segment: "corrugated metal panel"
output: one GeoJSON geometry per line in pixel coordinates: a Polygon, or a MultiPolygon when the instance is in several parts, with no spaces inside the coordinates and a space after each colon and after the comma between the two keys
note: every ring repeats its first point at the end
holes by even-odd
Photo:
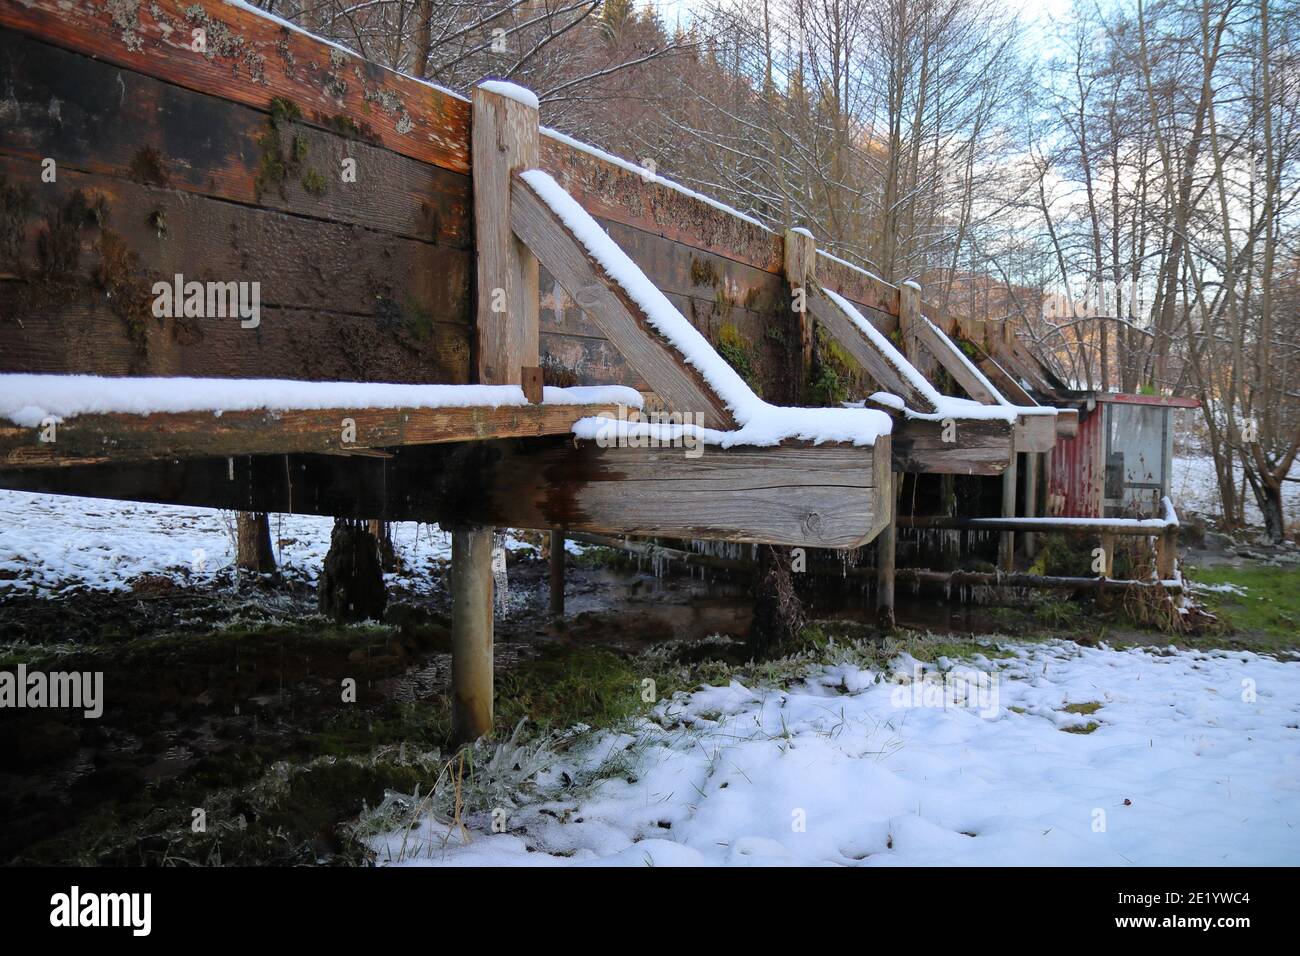
{"type": "Polygon", "coordinates": [[[1104,441],[1103,418],[1103,406],[1099,406],[1091,412],[1081,411],[1078,432],[1074,438],[1058,438],[1052,454],[1052,465],[1049,486],[1049,507],[1055,514],[1079,517],[1102,517],[1101,491],[1104,474],[1098,474],[1100,450],[1104,441]]]}

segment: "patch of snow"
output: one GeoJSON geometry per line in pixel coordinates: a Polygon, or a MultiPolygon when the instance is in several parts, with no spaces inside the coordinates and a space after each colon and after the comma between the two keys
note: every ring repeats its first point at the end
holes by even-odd
{"type": "MultiPolygon", "coordinates": [[[[1213,458],[1209,456],[1178,456],[1173,459],[1171,477],[1172,496],[1185,509],[1208,515],[1221,515],[1223,511],[1213,458]]],[[[1282,489],[1284,517],[1289,528],[1300,522],[1300,481],[1286,481],[1282,489]]],[[[1263,516],[1248,485],[1246,486],[1244,516],[1247,523],[1256,527],[1263,527],[1263,516]]],[[[1240,495],[1242,474],[1239,462],[1233,461],[1234,490],[1240,495]]],[[[1300,464],[1293,471],[1293,476],[1300,476],[1300,464]]]]}
{"type": "Polygon", "coordinates": [[[497,80],[484,80],[478,84],[478,87],[513,100],[535,110],[539,109],[539,100],[534,92],[522,86],[512,82],[497,80]]]}
{"type": "MultiPolygon", "coordinates": [[[[62,420],[84,414],[109,413],[138,414],[264,410],[486,407],[518,406],[528,404],[520,386],[394,384],[357,382],[319,382],[270,379],[229,379],[146,377],[108,377],[77,375],[0,374],[0,416],[24,427],[39,427],[47,416],[62,420]]],[[[612,403],[640,407],[642,399],[636,390],[621,386],[544,388],[544,402],[581,405],[612,403]]]]}
{"type": "Polygon", "coordinates": [[[509,810],[506,833],[493,834],[487,814],[444,842],[448,826],[429,819],[371,841],[383,865],[737,865],[1096,865],[1101,866],[1296,865],[1300,858],[1300,664],[1240,652],[1090,648],[1054,641],[1011,646],[1016,657],[923,665],[906,659],[883,675],[850,663],[813,667],[790,689],[729,685],[676,696],[625,732],[588,734],[536,777],[537,787],[509,810]],[[1067,704],[1101,704],[1094,714],[1067,713],[1067,704]],[[945,698],[945,688],[964,685],[984,690],[945,698]],[[594,774],[596,783],[580,790],[571,782],[594,774]]]}
{"type": "MultiPolygon", "coordinates": [[[[730,366],[596,222],[550,175],[540,170],[529,170],[520,175],[571,231],[610,278],[641,308],[654,328],[693,366],[732,412],[741,428],[724,432],[705,429],[700,433],[719,445],[775,445],[787,439],[869,445],[892,428],[889,416],[875,410],[855,408],[796,408],[773,406],[759,398],[730,366]]],[[[581,420],[574,430],[579,437],[597,438],[598,429],[620,427],[613,420],[594,417],[581,420]]]]}
{"type": "MultiPolygon", "coordinates": [[[[214,509],[0,490],[0,600],[7,594],[59,595],[83,589],[116,591],[129,590],[133,580],[145,574],[168,578],[178,584],[211,585],[219,573],[234,567],[234,513],[214,509]]],[[[278,513],[270,517],[271,537],[280,572],[288,579],[315,582],[330,544],[332,518],[278,513]]],[[[441,563],[450,559],[450,535],[434,524],[392,522],[390,531],[396,553],[404,564],[403,572],[385,575],[389,585],[427,592],[444,573],[441,563]]],[[[535,550],[534,546],[507,533],[504,544],[506,551],[535,550]]],[[[568,549],[580,554],[582,546],[569,541],[568,549]]]]}

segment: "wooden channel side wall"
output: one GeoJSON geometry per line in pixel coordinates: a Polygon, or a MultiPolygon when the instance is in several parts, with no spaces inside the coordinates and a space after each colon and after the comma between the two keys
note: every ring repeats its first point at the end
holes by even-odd
{"type": "MultiPolygon", "coordinates": [[[[0,80],[9,99],[0,120],[4,242],[0,244],[0,371],[23,371],[460,382],[469,381],[473,284],[468,102],[242,9],[212,1],[108,4],[103,0],[34,0],[0,7],[0,80]],[[157,319],[148,312],[152,282],[178,272],[188,280],[260,281],[263,322],[257,330],[241,329],[233,319],[157,319]],[[208,49],[197,53],[180,40],[200,25],[208,31],[208,49]],[[344,184],[338,178],[343,158],[357,159],[357,182],[344,184]],[[57,182],[41,181],[41,160],[58,162],[57,182]]],[[[600,221],[699,329],[749,360],[757,390],[773,400],[797,401],[797,327],[783,278],[781,236],[557,139],[543,136],[542,162],[600,221]]],[[[571,370],[579,381],[643,384],[548,276],[543,273],[543,352],[556,373],[571,370]]],[[[887,332],[896,327],[897,289],[825,258],[818,267],[823,281],[852,299],[887,332]]]]}

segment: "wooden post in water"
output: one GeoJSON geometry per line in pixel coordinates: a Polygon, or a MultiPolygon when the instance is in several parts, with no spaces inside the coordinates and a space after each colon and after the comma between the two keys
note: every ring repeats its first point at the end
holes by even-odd
{"type": "Polygon", "coordinates": [[[566,536],[562,530],[551,530],[549,541],[549,609],[552,620],[560,621],[564,618],[565,604],[565,548],[566,536]]]}
{"type": "Polygon", "coordinates": [[[890,521],[880,532],[877,539],[877,618],[879,626],[885,629],[892,629],[896,626],[895,605],[895,574],[897,527],[896,519],[898,494],[901,484],[901,473],[891,473],[891,493],[889,497],[890,521]]]}
{"type": "MultiPolygon", "coordinates": [[[[471,143],[477,271],[477,306],[473,356],[473,375],[479,384],[529,386],[529,391],[537,392],[539,356],[539,262],[512,231],[510,213],[512,175],[517,171],[539,167],[539,131],[537,110],[533,105],[492,89],[480,87],[473,90],[471,143]]],[[[493,528],[473,525],[453,529],[451,583],[452,602],[452,731],[458,742],[469,742],[491,732],[493,719],[493,528]]]]}
{"type": "Polygon", "coordinates": [[[451,595],[453,603],[452,626],[452,734],[458,742],[467,743],[491,732],[493,720],[493,588],[492,557],[495,536],[492,527],[467,526],[452,529],[451,595]]]}
{"type": "MultiPolygon", "coordinates": [[[[1018,454],[1013,452],[1003,476],[1001,513],[1003,517],[1016,517],[1018,454]]],[[[999,570],[1006,572],[1014,571],[1014,555],[1015,533],[1011,531],[1005,531],[1000,534],[998,561],[999,570]]]]}

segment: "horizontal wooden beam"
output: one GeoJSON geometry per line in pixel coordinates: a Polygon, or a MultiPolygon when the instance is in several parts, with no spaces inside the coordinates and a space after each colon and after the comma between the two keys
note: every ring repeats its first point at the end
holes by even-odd
{"type": "Polygon", "coordinates": [[[1014,428],[1015,441],[1013,449],[1017,452],[1044,452],[1054,448],[1057,435],[1056,416],[1048,414],[1023,414],[1018,416],[1014,428]]]}
{"type": "Polygon", "coordinates": [[[397,447],[390,458],[310,454],[283,454],[0,470],[0,488],[255,511],[482,524],[503,527],[536,528],[838,548],[854,547],[873,539],[888,518],[892,504],[880,490],[889,473],[890,439],[885,435],[872,447],[791,444],[772,448],[706,448],[695,458],[682,448],[609,448],[559,437],[397,447]]]}
{"type": "Polygon", "coordinates": [[[1002,474],[1008,466],[1013,446],[1013,426],[1006,421],[985,419],[955,420],[951,429],[943,422],[899,417],[895,422],[892,439],[893,471],[910,473],[956,474],[993,476],[1002,474]]]}
{"type": "Polygon", "coordinates": [[[1057,437],[1071,438],[1077,435],[1079,427],[1079,410],[1071,408],[1058,408],[1056,419],[1056,433],[1057,437]]]}
{"type": "Polygon", "coordinates": [[[572,231],[525,181],[516,176],[511,189],[510,216],[512,229],[650,387],[672,410],[703,414],[705,427],[728,431],[738,427],[731,412],[698,371],[651,324],[643,309],[595,260],[572,231]]]}
{"type": "Polygon", "coordinates": [[[448,408],[319,409],[315,410],[162,413],[147,415],[119,414],[81,415],[57,425],[51,441],[41,441],[46,429],[0,424],[0,468],[26,468],[174,458],[301,453],[356,453],[369,449],[502,438],[569,434],[578,418],[618,412],[614,405],[540,405],[448,408]]]}

